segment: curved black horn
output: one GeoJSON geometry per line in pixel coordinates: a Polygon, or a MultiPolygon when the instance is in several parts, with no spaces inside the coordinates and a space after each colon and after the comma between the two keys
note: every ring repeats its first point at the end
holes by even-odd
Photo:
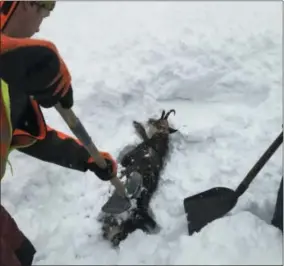
{"type": "Polygon", "coordinates": [[[165,113],[165,109],[164,111],[163,109],[162,114],[160,119],[164,119],[165,113]]]}
{"type": "Polygon", "coordinates": [[[172,112],[175,116],[176,112],[174,109],[171,109],[164,117],[164,119],[168,119],[169,116],[172,112]]]}

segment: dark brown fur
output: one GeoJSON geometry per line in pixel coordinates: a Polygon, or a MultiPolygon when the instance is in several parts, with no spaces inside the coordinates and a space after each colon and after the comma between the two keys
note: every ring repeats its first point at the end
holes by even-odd
{"type": "Polygon", "coordinates": [[[121,160],[121,165],[125,168],[124,173],[128,179],[131,173],[136,172],[142,176],[143,182],[143,189],[140,195],[137,199],[137,207],[133,212],[130,218],[124,222],[120,241],[125,238],[130,233],[137,229],[140,229],[146,232],[150,232],[157,229],[157,225],[149,210],[150,201],[158,186],[160,178],[169,150],[169,135],[177,131],[169,126],[168,119],[169,114],[176,111],[172,110],[166,114],[164,110],[159,119],[149,119],[147,124],[151,127],[147,135],[146,131],[144,127],[141,123],[135,121],[133,122],[136,132],[143,141],[124,155],[121,160]]]}

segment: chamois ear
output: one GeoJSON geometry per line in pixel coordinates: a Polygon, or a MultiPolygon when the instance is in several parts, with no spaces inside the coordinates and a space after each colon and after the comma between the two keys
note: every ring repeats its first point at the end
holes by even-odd
{"type": "Polygon", "coordinates": [[[169,127],[169,132],[170,134],[174,133],[178,131],[177,129],[172,129],[174,128],[169,127]]]}

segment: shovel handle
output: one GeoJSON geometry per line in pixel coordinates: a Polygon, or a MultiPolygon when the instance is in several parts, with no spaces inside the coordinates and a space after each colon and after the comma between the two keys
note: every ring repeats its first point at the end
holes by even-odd
{"type": "Polygon", "coordinates": [[[239,197],[246,191],[250,184],[264,166],[276,151],[282,143],[283,141],[283,130],[268,148],[251,169],[235,191],[236,193],[236,197],[239,197]]]}
{"type": "MultiPolygon", "coordinates": [[[[86,130],[79,119],[76,116],[72,110],[73,109],[65,109],[62,107],[60,103],[59,103],[55,105],[56,109],[65,121],[69,127],[70,129],[74,134],[83,144],[85,148],[89,153],[95,161],[98,166],[103,169],[107,166],[105,161],[104,159],[100,154],[94,143],[92,141],[86,130]]],[[[125,197],[126,195],[124,186],[117,176],[114,176],[110,181],[120,195],[125,197]]]]}

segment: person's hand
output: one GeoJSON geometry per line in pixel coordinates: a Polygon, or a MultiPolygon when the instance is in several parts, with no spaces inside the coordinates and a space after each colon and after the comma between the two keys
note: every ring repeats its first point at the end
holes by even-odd
{"type": "Polygon", "coordinates": [[[91,157],[89,160],[87,166],[88,170],[89,170],[95,173],[98,177],[99,178],[104,181],[108,181],[115,177],[117,173],[117,163],[112,157],[109,153],[105,152],[100,152],[101,155],[104,159],[106,161],[107,167],[103,169],[98,166],[91,157]]]}

